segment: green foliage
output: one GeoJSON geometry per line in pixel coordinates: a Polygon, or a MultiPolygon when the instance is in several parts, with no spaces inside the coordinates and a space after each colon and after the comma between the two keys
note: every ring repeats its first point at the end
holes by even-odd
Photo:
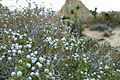
{"type": "Polygon", "coordinates": [[[69,16],[63,16],[63,20],[67,19],[71,19],[70,18],[69,16]]]}
{"type": "Polygon", "coordinates": [[[70,11],[71,14],[74,14],[75,13],[73,8],[71,8],[70,11]]]}
{"type": "Polygon", "coordinates": [[[78,5],[77,3],[76,9],[79,10],[81,8],[79,3],[78,5]]]}

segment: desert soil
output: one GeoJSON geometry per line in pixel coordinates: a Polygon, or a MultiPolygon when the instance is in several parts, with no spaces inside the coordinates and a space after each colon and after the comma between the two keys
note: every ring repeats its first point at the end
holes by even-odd
{"type": "Polygon", "coordinates": [[[83,33],[87,36],[86,37],[98,39],[106,39],[102,41],[99,41],[99,44],[102,44],[107,41],[108,42],[114,47],[118,47],[120,50],[120,26],[118,27],[117,27],[114,29],[112,29],[113,32],[112,33],[114,34],[109,37],[105,37],[103,36],[104,32],[100,31],[92,31],[88,29],[90,28],[86,29],[83,33]]]}

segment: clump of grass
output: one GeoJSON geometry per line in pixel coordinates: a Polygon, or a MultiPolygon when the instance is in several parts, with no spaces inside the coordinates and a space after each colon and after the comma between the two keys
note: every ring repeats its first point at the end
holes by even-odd
{"type": "Polygon", "coordinates": [[[94,40],[90,41],[86,41],[83,37],[79,37],[77,32],[71,32],[72,28],[63,23],[61,18],[52,11],[52,9],[46,9],[43,7],[39,8],[35,7],[37,8],[31,9],[27,8],[22,11],[17,10],[17,9],[9,14],[7,12],[5,13],[1,13],[1,15],[4,15],[1,20],[2,20],[0,32],[1,32],[0,46],[0,73],[0,79],[6,79],[13,80],[11,79],[36,80],[40,79],[43,80],[61,80],[65,79],[69,80],[90,79],[118,79],[120,74],[120,51],[112,47],[108,44],[104,44],[101,46],[94,40]]]}

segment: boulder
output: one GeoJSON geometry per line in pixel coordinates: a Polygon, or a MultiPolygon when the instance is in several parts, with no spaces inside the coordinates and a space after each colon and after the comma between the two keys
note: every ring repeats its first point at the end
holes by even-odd
{"type": "Polygon", "coordinates": [[[89,15],[92,15],[87,7],[79,0],[66,0],[65,4],[63,5],[59,12],[57,12],[58,15],[63,16],[69,16],[71,18],[75,18],[73,17],[77,16],[77,18],[79,18],[83,21],[85,21],[89,15]],[[71,14],[71,9],[73,9],[76,14],[71,14]],[[80,9],[76,9],[77,5],[80,5],[80,9]]]}

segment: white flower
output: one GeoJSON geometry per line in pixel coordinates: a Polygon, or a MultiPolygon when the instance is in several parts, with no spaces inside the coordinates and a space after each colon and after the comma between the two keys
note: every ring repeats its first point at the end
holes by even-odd
{"type": "Polygon", "coordinates": [[[55,39],[54,42],[58,41],[57,42],[60,40],[59,39],[55,39]]]}
{"type": "Polygon", "coordinates": [[[9,31],[12,31],[12,29],[9,29],[9,31]]]}
{"type": "Polygon", "coordinates": [[[22,45],[19,45],[18,48],[21,49],[22,47],[22,45]]]}
{"type": "Polygon", "coordinates": [[[26,58],[29,59],[32,57],[29,55],[27,55],[26,58]]]}
{"type": "Polygon", "coordinates": [[[64,37],[60,40],[65,41],[66,41],[66,38],[64,37]]]}
{"type": "Polygon", "coordinates": [[[15,46],[18,46],[18,43],[16,43],[15,46]]]}
{"type": "Polygon", "coordinates": [[[17,53],[22,54],[22,51],[20,50],[17,51],[19,52],[17,53]]]}
{"type": "Polygon", "coordinates": [[[13,48],[12,52],[15,53],[18,51],[14,49],[13,48]]]}
{"type": "Polygon", "coordinates": [[[9,32],[5,30],[4,32],[7,34],[9,34],[9,32]]]}
{"type": "Polygon", "coordinates": [[[70,72],[68,75],[71,76],[70,72]]]}
{"type": "Polygon", "coordinates": [[[37,69],[36,72],[40,72],[41,71],[37,69]]]}
{"type": "Polygon", "coordinates": [[[110,67],[106,65],[105,64],[105,69],[108,69],[110,67]]]}
{"type": "Polygon", "coordinates": [[[68,67],[68,64],[65,64],[66,67],[68,67]]]}
{"type": "Polygon", "coordinates": [[[4,54],[2,57],[3,58],[5,58],[4,54]]]}
{"type": "Polygon", "coordinates": [[[13,56],[16,56],[15,52],[14,54],[13,52],[13,56]]]}
{"type": "Polygon", "coordinates": [[[42,66],[42,64],[38,62],[36,64],[40,69],[42,66]]]}
{"type": "Polygon", "coordinates": [[[3,48],[5,51],[6,47],[6,46],[4,46],[3,48]]]}
{"type": "Polygon", "coordinates": [[[54,60],[57,60],[57,57],[55,55],[54,60]]]}
{"type": "Polygon", "coordinates": [[[31,56],[35,57],[36,56],[32,53],[31,52],[31,56]]]}
{"type": "Polygon", "coordinates": [[[102,67],[99,67],[99,69],[102,69],[102,67]]]}
{"type": "Polygon", "coordinates": [[[9,62],[11,59],[12,61],[12,57],[8,57],[9,62]]]}
{"type": "Polygon", "coordinates": [[[24,37],[20,35],[19,38],[20,39],[22,39],[24,37]]]}
{"type": "Polygon", "coordinates": [[[104,63],[100,62],[101,65],[104,63]]]}
{"type": "Polygon", "coordinates": [[[35,58],[33,61],[32,59],[32,63],[35,63],[36,62],[35,58]]]}
{"type": "Polygon", "coordinates": [[[95,80],[95,78],[94,78],[90,80],[95,80]]]}
{"type": "Polygon", "coordinates": [[[18,38],[13,38],[14,41],[18,40],[16,39],[18,38]]]}
{"type": "Polygon", "coordinates": [[[15,33],[15,35],[19,36],[20,34],[19,33],[15,33]]]}
{"type": "Polygon", "coordinates": [[[33,72],[32,71],[30,75],[32,76],[36,73],[33,72]]]}
{"type": "Polygon", "coordinates": [[[35,72],[35,76],[38,77],[40,77],[38,72],[35,72]]]}
{"type": "Polygon", "coordinates": [[[20,71],[17,72],[17,77],[22,76],[22,72],[20,71]]]}
{"type": "Polygon", "coordinates": [[[47,65],[51,64],[50,63],[50,60],[47,60],[47,65]]]}
{"type": "Polygon", "coordinates": [[[10,35],[7,37],[10,38],[10,35]]]}
{"type": "Polygon", "coordinates": [[[76,57],[78,57],[80,56],[76,53],[75,52],[76,57]]]}
{"type": "Polygon", "coordinates": [[[31,41],[33,40],[29,37],[28,40],[31,41]]]}
{"type": "Polygon", "coordinates": [[[34,57],[31,57],[31,60],[34,60],[34,57]]]}
{"type": "Polygon", "coordinates": [[[22,60],[17,61],[20,63],[22,63],[22,60]]]}
{"type": "Polygon", "coordinates": [[[32,42],[28,42],[31,44],[32,44],[32,42]]]}
{"type": "Polygon", "coordinates": [[[49,71],[49,69],[46,69],[43,71],[48,73],[49,71]]]}
{"type": "Polygon", "coordinates": [[[83,41],[83,39],[79,39],[82,41],[83,41]]]}
{"type": "Polygon", "coordinates": [[[31,78],[29,75],[28,80],[32,80],[32,76],[31,78]]]}
{"type": "Polygon", "coordinates": [[[96,76],[99,78],[101,78],[101,76],[99,75],[96,76]]]}
{"type": "Polygon", "coordinates": [[[39,52],[35,51],[34,54],[37,55],[38,53],[39,52]]]}
{"type": "Polygon", "coordinates": [[[12,52],[10,51],[12,50],[8,50],[8,53],[12,52]]]}
{"type": "Polygon", "coordinates": [[[73,76],[70,77],[73,78],[73,76]]]}
{"type": "Polygon", "coordinates": [[[20,49],[18,47],[20,46],[16,45],[16,47],[15,45],[16,49],[20,49]]]}
{"type": "Polygon", "coordinates": [[[49,78],[49,75],[46,75],[46,78],[49,78]]]}
{"type": "Polygon", "coordinates": [[[16,33],[12,32],[13,35],[16,35],[16,33]]]}
{"type": "Polygon", "coordinates": [[[27,47],[31,48],[33,46],[31,44],[27,44],[27,47]]]}
{"type": "Polygon", "coordinates": [[[74,46],[73,42],[72,44],[71,42],[71,46],[74,46]]]}
{"type": "Polygon", "coordinates": [[[101,75],[103,72],[104,71],[100,71],[101,75]]]}
{"type": "Polygon", "coordinates": [[[87,75],[87,72],[85,72],[85,75],[87,75]]]}
{"type": "Polygon", "coordinates": [[[115,71],[120,72],[120,70],[118,69],[115,71]]]}
{"type": "Polygon", "coordinates": [[[52,38],[51,37],[47,37],[45,41],[51,42],[52,40],[52,38]]]}
{"type": "Polygon", "coordinates": [[[31,52],[31,49],[29,49],[28,52],[31,52]]]}
{"type": "Polygon", "coordinates": [[[49,76],[52,76],[52,74],[53,73],[49,72],[49,76]]]}
{"type": "Polygon", "coordinates": [[[70,48],[66,47],[66,51],[67,50],[70,48]]]}
{"type": "Polygon", "coordinates": [[[12,44],[12,47],[16,45],[14,44],[12,44]]]}
{"type": "Polygon", "coordinates": [[[40,62],[42,63],[46,60],[44,58],[40,57],[39,58],[40,62]]]}
{"type": "Polygon", "coordinates": [[[28,34],[24,34],[25,38],[27,35],[28,34]]]}
{"type": "Polygon", "coordinates": [[[82,59],[85,61],[88,59],[84,58],[82,59]]]}
{"type": "Polygon", "coordinates": [[[113,63],[113,66],[115,66],[115,63],[113,63]]]}
{"type": "Polygon", "coordinates": [[[0,61],[2,61],[2,58],[0,58],[0,61]]]}
{"type": "Polygon", "coordinates": [[[70,44],[67,42],[66,42],[65,46],[68,45],[70,44]]]}
{"type": "Polygon", "coordinates": [[[55,80],[55,77],[52,77],[53,80],[55,80]]]}
{"type": "Polygon", "coordinates": [[[98,73],[95,72],[92,74],[96,75],[98,73]]]}
{"type": "Polygon", "coordinates": [[[11,49],[14,49],[14,47],[11,47],[11,49]]]}
{"type": "Polygon", "coordinates": [[[16,74],[17,73],[13,72],[12,71],[11,76],[15,76],[16,74]]]}
{"type": "MultiPolygon", "coordinates": [[[[56,45],[53,47],[56,49],[59,47],[56,45]]],[[[55,44],[57,44],[56,42],[55,44]]]]}
{"type": "Polygon", "coordinates": [[[30,68],[34,71],[35,69],[35,67],[30,68]]]}
{"type": "Polygon", "coordinates": [[[83,71],[81,71],[81,74],[83,74],[83,71]]]}
{"type": "Polygon", "coordinates": [[[31,66],[31,64],[29,63],[27,63],[27,67],[30,68],[31,66]]]}

